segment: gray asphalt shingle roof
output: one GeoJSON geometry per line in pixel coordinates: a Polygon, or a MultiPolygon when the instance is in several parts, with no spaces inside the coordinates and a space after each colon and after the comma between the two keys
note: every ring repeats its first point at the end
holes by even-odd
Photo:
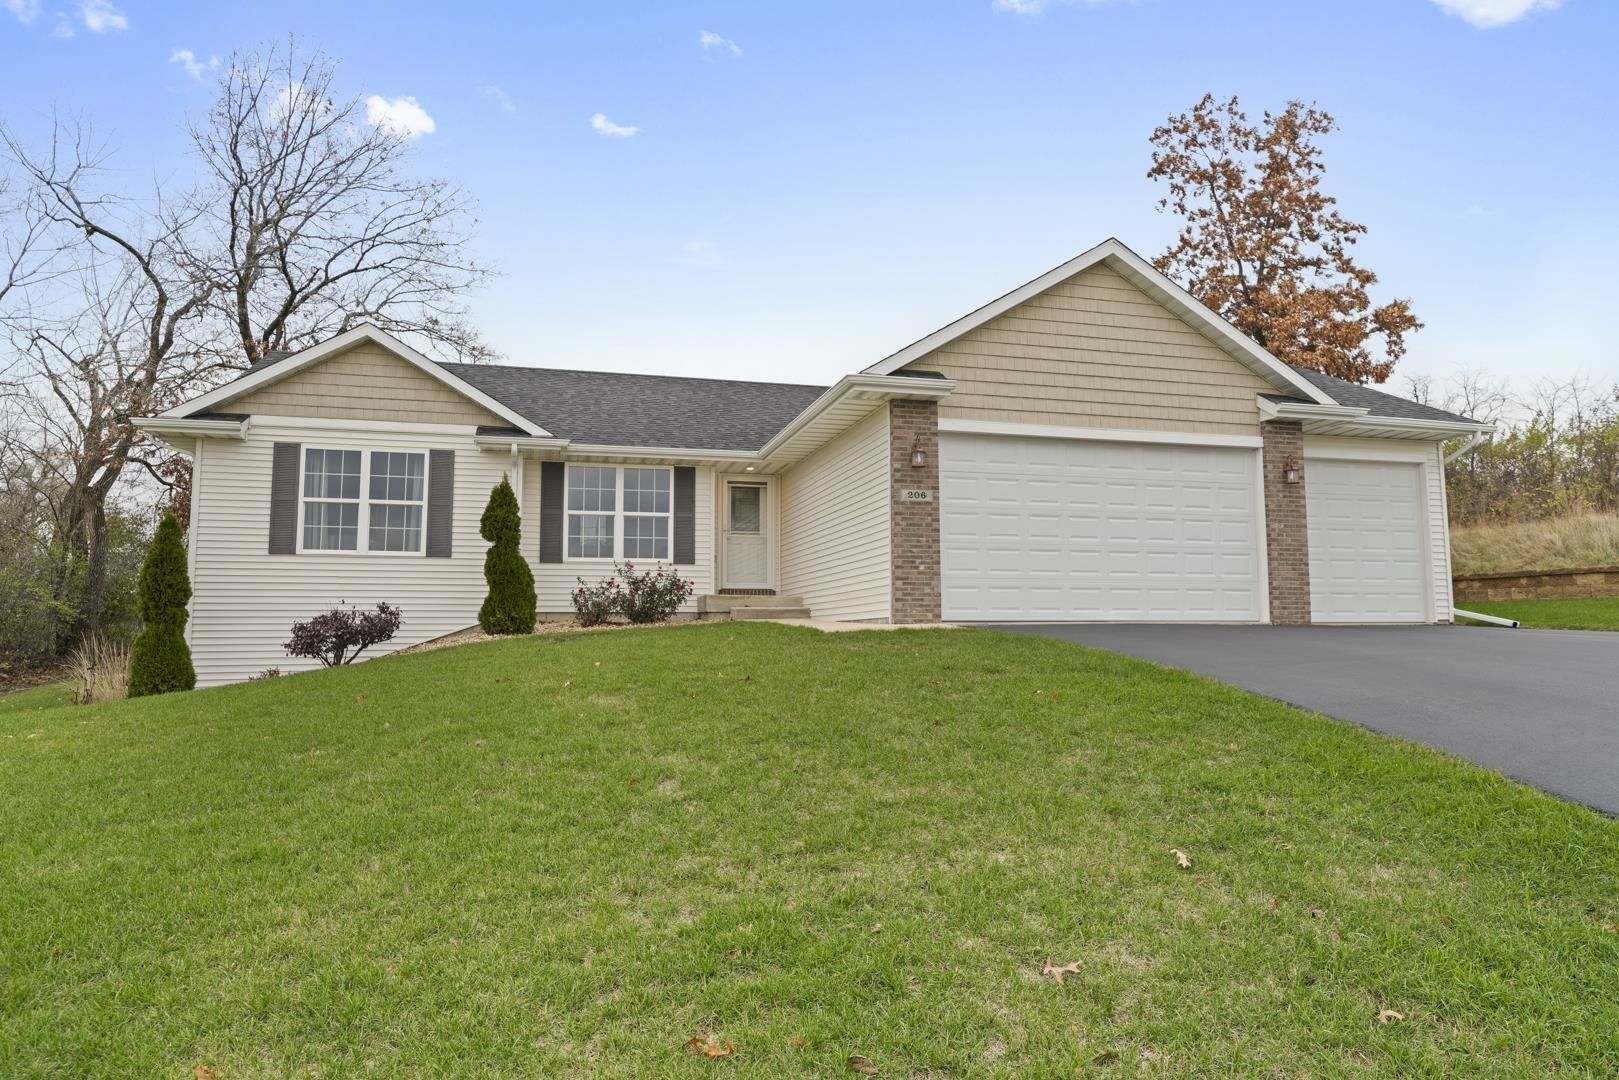
{"type": "Polygon", "coordinates": [[[585,444],[757,451],[827,389],[822,386],[504,366],[445,363],[440,366],[558,437],[585,444]]]}
{"type": "MultiPolygon", "coordinates": [[[[439,366],[558,437],[585,444],[752,451],[762,447],[828,388],[822,386],[479,364],[443,363],[439,366]]],[[[1369,409],[1370,416],[1471,423],[1468,418],[1293,364],[1294,371],[1342,405],[1369,409]]],[[[248,374],[279,362],[286,357],[272,354],[250,368],[248,374]]],[[[1283,395],[1265,395],[1275,400],[1304,400],[1283,395]]]]}
{"type": "Polygon", "coordinates": [[[1422,404],[1417,402],[1296,365],[1289,365],[1297,373],[1319,389],[1324,391],[1340,405],[1368,409],[1370,416],[1469,423],[1474,422],[1470,418],[1422,404]]]}

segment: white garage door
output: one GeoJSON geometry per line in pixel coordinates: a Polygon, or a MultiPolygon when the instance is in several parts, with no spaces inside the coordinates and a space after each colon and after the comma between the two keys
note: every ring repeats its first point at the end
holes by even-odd
{"type": "Polygon", "coordinates": [[[1427,552],[1421,466],[1413,463],[1371,462],[1309,458],[1306,462],[1306,497],[1313,622],[1424,622],[1428,620],[1427,552]]]}
{"type": "Polygon", "coordinates": [[[1257,621],[1262,616],[1256,452],[1251,449],[960,434],[941,436],[941,567],[945,620],[1066,621],[1070,620],[1257,621]]]}

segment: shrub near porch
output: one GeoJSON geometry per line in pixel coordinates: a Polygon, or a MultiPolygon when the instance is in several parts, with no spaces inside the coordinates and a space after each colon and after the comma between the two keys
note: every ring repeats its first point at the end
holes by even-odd
{"type": "Polygon", "coordinates": [[[825,635],[792,627],[730,623],[506,640],[159,699],[0,716],[0,1075],[278,1075],[714,1076],[837,1076],[862,1054],[885,1075],[1611,1075],[1619,1039],[1619,824],[1440,755],[1180,673],[1039,638],[950,630],[825,635]],[[682,1048],[699,1035],[736,1051],[715,1063],[682,1048]]]}

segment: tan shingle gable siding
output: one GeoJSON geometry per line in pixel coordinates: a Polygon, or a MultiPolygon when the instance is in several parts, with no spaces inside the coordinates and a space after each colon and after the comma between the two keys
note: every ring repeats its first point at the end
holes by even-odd
{"type": "Polygon", "coordinates": [[[1258,435],[1259,425],[1255,396],[1275,389],[1107,266],[1096,265],[908,365],[906,370],[938,371],[959,385],[940,405],[940,418],[1055,425],[1258,435]]]}
{"type": "Polygon", "coordinates": [[[363,343],[220,406],[234,413],[433,424],[509,426],[507,422],[377,344],[363,343]]]}

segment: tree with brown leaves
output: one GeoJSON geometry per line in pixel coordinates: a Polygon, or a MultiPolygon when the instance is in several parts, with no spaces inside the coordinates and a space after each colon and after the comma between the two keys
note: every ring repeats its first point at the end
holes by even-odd
{"type": "Polygon", "coordinates": [[[1235,96],[1222,102],[1207,94],[1193,109],[1175,116],[1153,132],[1151,180],[1166,182],[1169,194],[1158,203],[1186,221],[1176,241],[1153,264],[1180,280],[1196,297],[1282,360],[1359,383],[1385,381],[1406,349],[1406,335],[1422,327],[1404,298],[1374,307],[1368,293],[1378,276],[1355,263],[1350,250],[1367,228],[1343,217],[1320,187],[1325,165],[1317,139],[1337,129],[1335,120],[1324,111],[1294,100],[1280,114],[1265,113],[1260,124],[1251,124],[1235,96]]]}

